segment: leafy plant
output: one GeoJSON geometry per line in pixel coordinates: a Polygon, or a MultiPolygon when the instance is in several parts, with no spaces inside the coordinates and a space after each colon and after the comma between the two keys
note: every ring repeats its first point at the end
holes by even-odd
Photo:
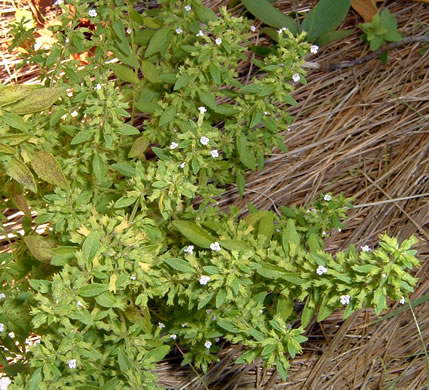
{"type": "Polygon", "coordinates": [[[380,13],[375,14],[371,21],[366,23],[360,24],[359,28],[365,33],[360,36],[362,40],[369,44],[371,50],[375,51],[386,43],[399,41],[403,38],[402,34],[398,31],[396,17],[386,8],[380,13]]]}
{"type": "MultiPolygon", "coordinates": [[[[347,30],[335,31],[345,18],[350,8],[351,0],[320,0],[307,14],[300,25],[294,18],[284,14],[276,8],[267,0],[240,0],[250,13],[269,26],[281,29],[286,28],[295,35],[302,31],[307,32],[307,40],[319,45],[323,45],[335,40],[346,37],[354,32],[354,30],[347,30]]],[[[271,33],[268,29],[266,32],[271,33]]]]}
{"type": "MultiPolygon", "coordinates": [[[[281,216],[249,206],[249,214],[243,219],[237,207],[224,214],[215,206],[215,198],[223,194],[225,185],[235,183],[241,193],[245,192],[245,172],[263,168],[265,157],[275,145],[285,149],[282,133],[293,119],[279,104],[294,105],[292,80],[305,83],[305,72],[300,68],[310,49],[304,33],[295,37],[287,30],[280,35],[277,50],[262,60],[254,59],[258,74],[245,86],[240,81],[239,65],[249,57],[250,21],[230,16],[224,8],[219,18],[196,0],[185,3],[164,0],[161,7],[138,14],[129,2],[106,0],[96,2],[97,8],[88,8],[87,2],[71,1],[68,8],[61,3],[60,25],[54,27],[58,43],[49,51],[28,52],[21,65],[27,62],[41,66],[40,86],[3,86],[0,90],[0,117],[1,209],[16,207],[23,211],[22,234],[11,239],[9,252],[0,254],[0,338],[0,363],[12,382],[9,389],[159,389],[153,368],[178,343],[184,354],[183,364],[193,364],[204,371],[217,359],[218,339],[247,346],[237,363],[250,362],[260,356],[266,366],[274,365],[284,379],[289,366],[287,355],[293,358],[302,350],[305,328],[315,316],[321,321],[339,307],[346,307],[344,317],[363,307],[374,307],[379,314],[387,305],[387,297],[403,301],[418,281],[406,271],[419,264],[412,249],[414,238],[401,242],[383,235],[377,250],[351,248],[334,256],[325,251],[323,238],[335,229],[341,229],[352,199],[321,193],[310,208],[282,207],[281,216]],[[85,67],[70,55],[84,51],[91,54],[85,67]],[[302,313],[294,310],[294,301],[305,302],[302,313]],[[32,224],[48,226],[41,235],[32,224]],[[197,196],[202,200],[198,208],[191,203],[197,196]],[[93,29],[78,21],[89,18],[93,29]]],[[[2,213],[1,230],[7,236],[2,213]]]]}

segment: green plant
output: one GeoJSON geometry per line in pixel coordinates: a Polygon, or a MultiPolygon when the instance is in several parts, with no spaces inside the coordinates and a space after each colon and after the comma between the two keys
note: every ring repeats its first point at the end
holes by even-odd
{"type": "Polygon", "coordinates": [[[375,51],[376,50],[388,42],[394,42],[399,41],[403,38],[402,34],[398,31],[396,17],[386,8],[380,13],[375,14],[371,21],[366,23],[360,24],[359,28],[365,33],[361,35],[361,39],[365,42],[369,44],[371,51],[375,51]]]}
{"type": "MultiPolygon", "coordinates": [[[[350,8],[351,0],[321,0],[310,10],[301,23],[293,18],[284,14],[276,8],[267,0],[241,0],[247,10],[264,23],[272,27],[280,29],[285,28],[295,35],[302,31],[307,32],[306,39],[311,42],[321,46],[336,40],[344,38],[352,34],[354,30],[345,30],[335,31],[344,20],[350,8]]],[[[277,36],[272,29],[268,28],[263,30],[273,39],[277,41],[277,36]]]]}
{"type": "Polygon", "coordinates": [[[236,207],[224,214],[213,205],[226,184],[236,183],[240,192],[245,192],[245,171],[263,168],[265,155],[276,145],[285,148],[281,134],[294,119],[278,103],[294,104],[291,80],[306,82],[301,65],[310,49],[303,33],[296,37],[287,31],[280,34],[277,52],[255,63],[259,70],[250,84],[240,83],[239,64],[247,59],[250,22],[222,11],[220,19],[196,0],[183,4],[173,1],[159,1],[163,7],[138,14],[130,2],[99,0],[90,10],[85,2],[73,1],[73,11],[62,5],[61,25],[55,27],[58,44],[49,52],[31,52],[22,60],[41,66],[41,86],[3,86],[0,92],[0,161],[4,169],[0,177],[1,209],[16,207],[23,211],[23,236],[14,237],[9,252],[0,254],[1,301],[0,306],[0,365],[13,382],[9,389],[154,389],[158,387],[153,368],[178,342],[184,353],[184,361],[204,370],[217,359],[217,338],[247,346],[237,363],[250,362],[260,355],[266,366],[275,366],[285,379],[290,358],[301,352],[305,328],[316,315],[319,322],[339,307],[346,306],[344,317],[363,307],[374,307],[379,314],[386,306],[386,299],[404,300],[418,281],[406,272],[418,263],[413,250],[414,237],[399,244],[396,239],[383,236],[377,250],[351,248],[334,256],[324,251],[323,238],[334,229],[342,229],[351,199],[324,193],[315,199],[311,209],[281,207],[281,216],[249,206],[249,214],[243,219],[236,207]],[[94,52],[85,68],[69,55],[86,50],[94,52]],[[49,226],[41,235],[32,225],[32,211],[37,213],[34,224],[49,226]],[[89,17],[95,28],[81,26],[79,19],[89,17]],[[306,302],[302,312],[294,311],[294,301],[306,302]],[[203,201],[197,209],[191,201],[199,195],[203,201]],[[40,342],[26,345],[29,336],[37,337],[40,342]]]}

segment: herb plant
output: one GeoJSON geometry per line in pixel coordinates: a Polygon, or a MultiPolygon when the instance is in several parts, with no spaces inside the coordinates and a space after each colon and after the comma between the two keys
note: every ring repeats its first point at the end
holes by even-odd
{"type": "Polygon", "coordinates": [[[137,13],[129,1],[99,0],[90,9],[84,1],[56,2],[62,11],[55,29],[58,42],[49,52],[29,50],[23,61],[41,66],[40,86],[3,86],[0,92],[0,115],[1,209],[15,207],[23,211],[22,234],[11,239],[9,252],[0,254],[1,301],[0,306],[0,363],[12,382],[9,389],[159,389],[153,368],[178,344],[184,354],[183,364],[192,364],[204,371],[216,360],[220,339],[247,347],[236,363],[250,362],[260,356],[267,367],[275,365],[282,378],[286,378],[290,358],[301,352],[305,328],[316,315],[319,322],[339,307],[346,307],[344,317],[363,307],[374,307],[379,314],[386,306],[386,298],[404,301],[417,282],[406,270],[418,265],[413,237],[401,243],[384,235],[376,249],[351,247],[334,255],[325,252],[323,239],[333,230],[342,228],[351,199],[321,193],[310,209],[282,206],[280,215],[249,206],[248,216],[240,218],[241,211],[232,207],[229,213],[220,212],[214,203],[228,184],[236,183],[241,194],[245,191],[245,171],[263,169],[265,157],[275,145],[286,150],[281,133],[294,120],[280,104],[295,105],[292,81],[305,83],[305,72],[300,68],[311,47],[303,34],[296,36],[282,29],[276,53],[253,63],[259,68],[252,81],[243,85],[239,66],[247,59],[251,25],[246,19],[232,17],[223,9],[219,18],[196,0],[185,2],[159,1],[163,7],[137,13]],[[69,56],[84,51],[90,52],[86,67],[69,56]],[[294,310],[294,301],[306,303],[301,313],[294,310]],[[197,208],[191,202],[198,196],[202,200],[197,208]],[[42,224],[48,224],[43,234],[37,233],[42,224]],[[28,345],[29,338],[38,339],[28,345]]]}

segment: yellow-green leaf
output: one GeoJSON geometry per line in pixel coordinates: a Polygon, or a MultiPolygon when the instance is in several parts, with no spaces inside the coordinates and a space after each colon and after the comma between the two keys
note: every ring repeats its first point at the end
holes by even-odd
{"type": "Polygon", "coordinates": [[[18,114],[27,114],[31,113],[40,112],[47,109],[54,104],[65,90],[65,87],[55,87],[53,88],[40,88],[35,90],[31,90],[24,98],[13,104],[7,105],[4,109],[11,112],[18,114]]]}
{"type": "Polygon", "coordinates": [[[34,85],[23,85],[19,84],[17,85],[13,85],[7,86],[0,90],[0,107],[10,104],[14,103],[22,99],[26,96],[33,90],[40,86],[34,85]]]}
{"type": "Polygon", "coordinates": [[[34,157],[31,162],[32,167],[36,173],[41,179],[46,181],[51,184],[55,185],[63,189],[70,188],[67,181],[58,162],[55,157],[48,153],[41,150],[34,153],[34,157]]]}
{"type": "Polygon", "coordinates": [[[10,159],[6,164],[6,174],[15,180],[35,193],[37,192],[37,188],[35,180],[31,172],[27,166],[21,161],[15,158],[10,159]]]}
{"type": "Polygon", "coordinates": [[[111,275],[109,283],[109,291],[116,293],[116,283],[118,278],[116,274],[117,273],[115,273],[111,275]]]}
{"type": "Polygon", "coordinates": [[[195,223],[188,221],[172,221],[173,225],[178,229],[180,233],[193,243],[203,248],[209,248],[211,243],[215,241],[210,235],[197,225],[195,223]]]}
{"type": "Polygon", "coordinates": [[[0,143],[0,153],[9,154],[13,155],[14,153],[15,155],[15,149],[11,148],[10,146],[3,143],[0,143]]]}
{"type": "Polygon", "coordinates": [[[113,64],[109,66],[112,68],[112,69],[115,75],[122,81],[134,84],[139,84],[139,80],[135,72],[130,67],[120,64],[113,64]]]}
{"type": "Polygon", "coordinates": [[[27,247],[30,251],[33,257],[41,262],[45,263],[49,263],[54,253],[54,249],[56,245],[54,241],[46,237],[38,235],[34,235],[32,236],[25,236],[23,239],[27,247]]]}

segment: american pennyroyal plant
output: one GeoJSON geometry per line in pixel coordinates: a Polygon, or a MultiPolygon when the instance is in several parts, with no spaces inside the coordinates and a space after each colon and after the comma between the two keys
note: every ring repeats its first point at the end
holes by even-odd
{"type": "Polygon", "coordinates": [[[15,237],[8,253],[0,254],[0,330],[3,371],[13,379],[9,389],[101,388],[106,389],[159,389],[153,368],[178,342],[184,353],[183,364],[191,363],[204,371],[218,359],[219,340],[243,344],[247,349],[236,361],[242,363],[261,357],[266,366],[274,365],[285,379],[291,358],[302,351],[305,328],[316,315],[319,322],[337,309],[345,307],[344,317],[363,307],[374,307],[379,314],[387,305],[387,297],[404,303],[417,281],[406,271],[416,265],[413,237],[399,244],[396,239],[383,236],[378,246],[347,249],[334,255],[325,252],[323,238],[342,228],[351,199],[322,193],[309,208],[281,207],[281,216],[249,206],[249,214],[243,219],[235,207],[225,214],[213,207],[214,199],[222,195],[224,185],[235,182],[243,193],[245,170],[263,169],[265,157],[275,144],[285,149],[280,132],[287,130],[293,118],[278,104],[297,105],[291,94],[294,82],[305,83],[305,73],[300,67],[309,52],[318,52],[314,46],[282,29],[276,54],[253,62],[259,70],[246,86],[238,66],[247,59],[249,38],[254,29],[245,18],[234,18],[223,9],[219,18],[195,0],[185,2],[159,1],[163,7],[138,14],[130,2],[101,0],[90,7],[78,1],[57,4],[63,12],[55,29],[58,42],[50,52],[30,50],[23,60],[40,65],[43,87],[11,86],[0,89],[0,160],[5,172],[0,178],[2,208],[18,207],[24,213],[22,237],[15,237]],[[35,234],[31,212],[37,212],[35,224],[49,224],[44,235],[35,234]],[[89,50],[88,64],[84,67],[70,55],[89,50]],[[294,301],[305,302],[303,311],[295,311],[294,301]],[[25,341],[36,334],[39,342],[28,346],[25,341]],[[94,27],[83,27],[81,20],[89,18],[94,27]],[[198,208],[191,205],[196,196],[202,199],[198,208]]]}

